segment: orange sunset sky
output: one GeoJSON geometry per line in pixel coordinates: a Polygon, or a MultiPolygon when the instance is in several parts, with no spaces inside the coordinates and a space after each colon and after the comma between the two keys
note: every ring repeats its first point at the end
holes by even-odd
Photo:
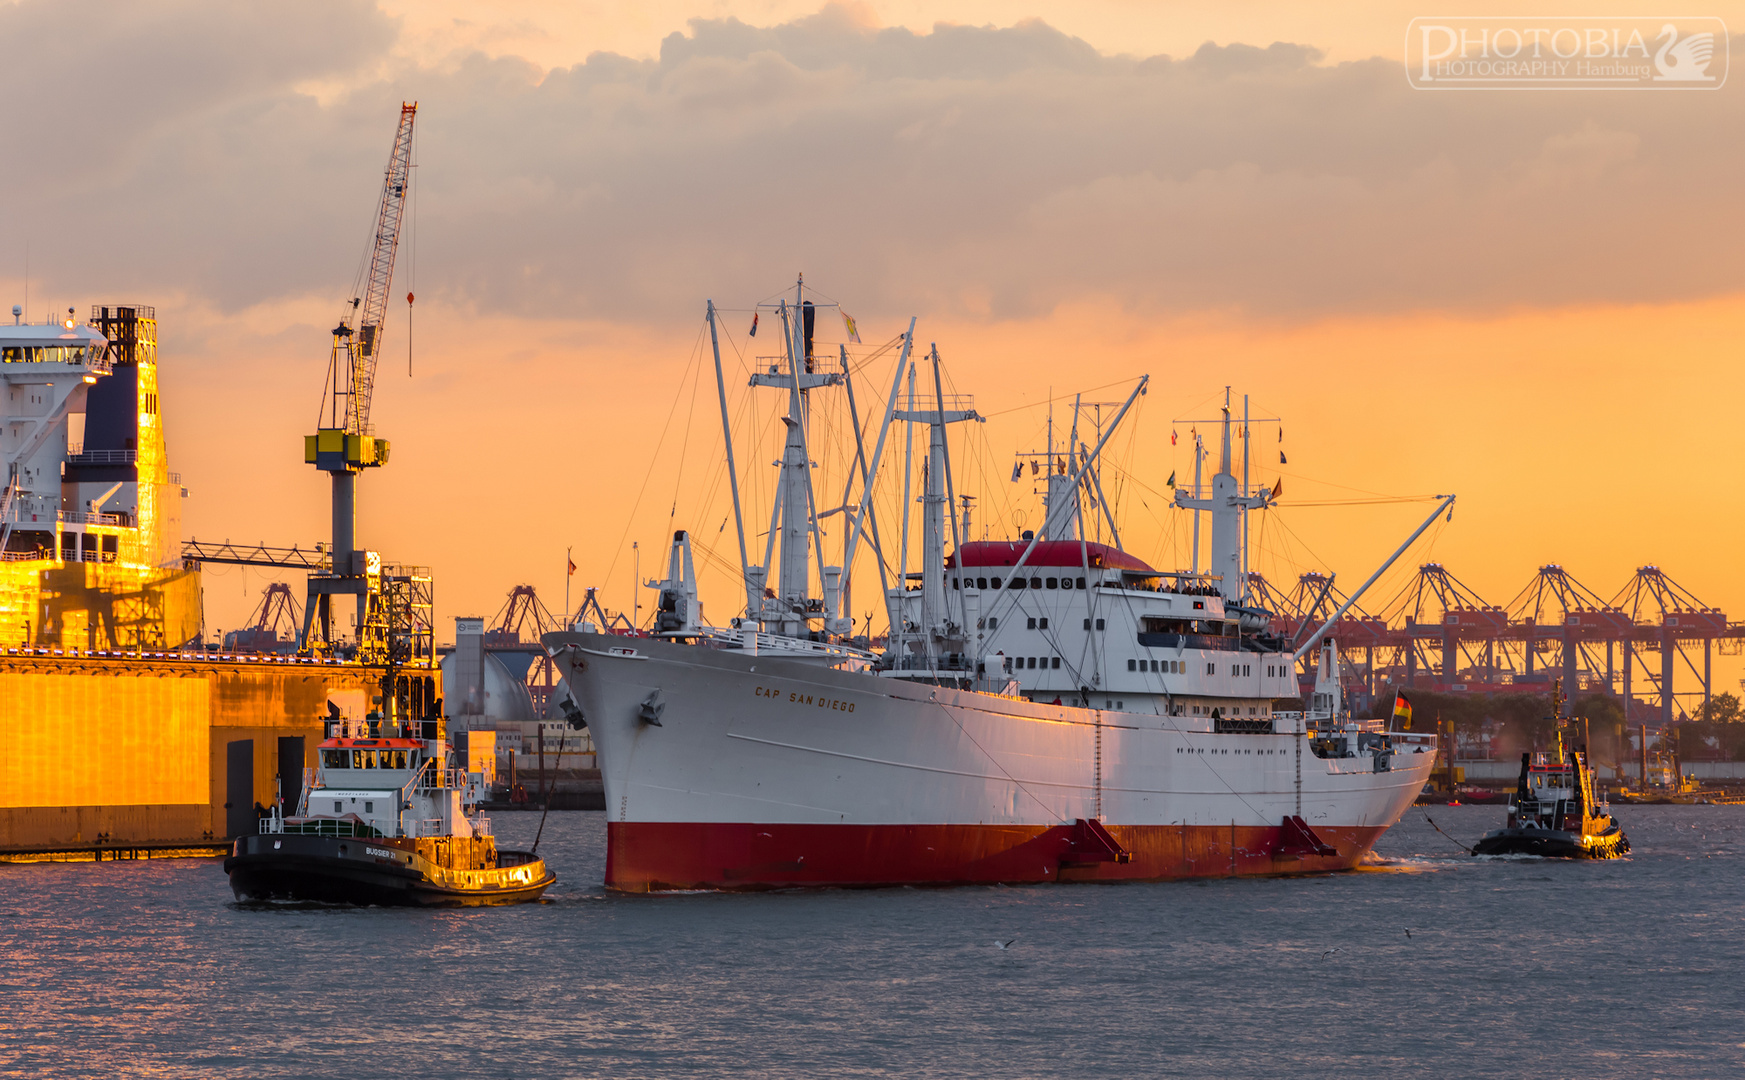
{"type": "MultiPolygon", "coordinates": [[[[1030,483],[1010,483],[1012,452],[1040,445],[1051,395],[1063,423],[1075,392],[1106,403],[1149,373],[1151,392],[1112,448],[1125,546],[1160,566],[1186,566],[1185,518],[1160,496],[1170,472],[1192,476],[1189,431],[1229,386],[1277,424],[1253,424],[1257,482],[1284,481],[1284,504],[1258,521],[1253,566],[1287,587],[1302,570],[1331,569],[1355,587],[1430,509],[1376,498],[1458,492],[1459,504],[1364,600],[1382,608],[1421,561],[1439,560],[1489,602],[1507,605],[1543,563],[1558,562],[1607,599],[1644,563],[1656,563],[1705,601],[1745,617],[1738,549],[1741,298],[1742,82],[1713,91],[1412,91],[1400,63],[1411,4],[1043,3],[321,3],[238,5],[191,1],[125,7],[29,2],[0,7],[0,35],[38,43],[3,74],[22,162],[1,177],[0,274],[21,303],[28,248],[31,316],[118,300],[156,304],[170,460],[189,488],[184,535],[305,546],[328,536],[328,479],[302,463],[335,323],[363,249],[400,100],[419,101],[416,193],[394,293],[418,292],[408,379],[406,306],[394,304],[373,419],[395,456],[360,481],[359,544],[436,570],[440,641],[458,614],[492,614],[522,581],[559,607],[566,547],[612,609],[630,607],[633,540],[651,577],[675,526],[698,535],[710,620],[734,615],[720,428],[701,329],[706,298],[725,309],[729,395],[748,491],[769,489],[770,407],[746,401],[749,307],[791,286],[796,271],[857,318],[868,358],[916,316],[919,346],[937,342],[952,385],[991,418],[953,445],[982,530],[1002,536],[1041,517],[1030,483]]],[[[210,567],[205,581],[208,628],[236,628],[272,574],[210,567]]],[[[893,369],[881,354],[859,375],[863,414],[876,408],[893,369]]],[[[1641,5],[1533,5],[1528,13],[1641,14],[1641,5]]],[[[841,453],[823,452],[824,487],[842,482],[841,453]]],[[[1745,4],[1700,11],[1745,28],[1745,4]]],[[[875,607],[868,561],[854,615],[875,607]]],[[[826,318],[820,334],[833,352],[843,328],[826,318]]]]}

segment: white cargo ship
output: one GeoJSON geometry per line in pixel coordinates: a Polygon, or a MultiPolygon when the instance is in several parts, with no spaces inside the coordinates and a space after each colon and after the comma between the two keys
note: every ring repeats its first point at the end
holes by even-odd
{"type": "MultiPolygon", "coordinates": [[[[976,417],[972,401],[943,395],[936,350],[929,359],[935,395],[917,399],[909,324],[876,447],[857,447],[861,477],[877,476],[892,423],[928,424],[930,448],[922,485],[921,566],[884,590],[892,631],[882,655],[850,644],[843,570],[824,565],[807,446],[810,395],[850,380],[845,349],[838,366],[814,353],[814,307],[800,291],[773,310],[783,329],[784,361],[753,376],[753,384],[787,393],[786,437],[764,563],[743,558],[746,614],[723,629],[702,626],[687,534],[677,533],[652,638],[574,631],[545,636],[598,750],[609,817],[606,885],[622,891],[1158,879],[1304,873],[1354,867],[1421,791],[1435,758],[1434,736],[1386,731],[1383,721],[1352,721],[1340,698],[1336,647],[1318,631],[1298,645],[1269,633],[1269,616],[1246,596],[1241,515],[1270,501],[1234,475],[1228,406],[1217,473],[1206,496],[1178,494],[1178,505],[1212,516],[1210,567],[1163,573],[1121,549],[1113,513],[1100,496],[1096,460],[1145,384],[1143,379],[1092,449],[1069,437],[1063,451],[1050,444],[1043,528],[1013,541],[958,541],[946,427],[976,417]],[[1318,670],[1307,710],[1275,713],[1273,701],[1298,697],[1297,664],[1307,658],[1318,670]],[[1087,503],[1105,513],[1113,543],[1092,542],[1080,515],[1087,503]]],[[[846,517],[841,566],[853,567],[855,546],[879,535],[866,491],[846,517]]]]}

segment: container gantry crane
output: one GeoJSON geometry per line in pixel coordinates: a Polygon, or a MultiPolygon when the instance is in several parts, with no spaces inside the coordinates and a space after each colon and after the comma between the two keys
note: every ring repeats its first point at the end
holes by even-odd
{"type": "Polygon", "coordinates": [[[358,659],[367,663],[388,660],[382,653],[388,646],[387,613],[376,610],[382,603],[382,566],[378,552],[355,550],[356,476],[363,470],[387,464],[390,442],[376,437],[370,419],[372,392],[382,348],[388,299],[404,209],[410,185],[411,149],[417,103],[403,103],[375,218],[372,245],[339,325],[333,330],[329,366],[315,435],[305,436],[305,461],[332,476],[332,532],[328,574],[310,574],[299,651],[301,655],[332,655],[335,645],[332,604],[334,596],[357,596],[358,659]]]}

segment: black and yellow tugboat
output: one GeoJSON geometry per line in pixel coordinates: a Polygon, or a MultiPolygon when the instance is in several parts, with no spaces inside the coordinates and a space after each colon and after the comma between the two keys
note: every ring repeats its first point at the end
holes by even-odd
{"type": "MultiPolygon", "coordinates": [[[[1618,823],[1610,816],[1608,804],[1595,798],[1593,773],[1585,749],[1565,750],[1563,731],[1559,729],[1556,753],[1523,753],[1517,790],[1509,805],[1506,827],[1486,834],[1473,848],[1473,855],[1503,855],[1516,854],[1560,858],[1611,859],[1628,853],[1631,845],[1618,823]]],[[[1554,704],[1561,705],[1560,685],[1553,693],[1554,704]]]]}
{"type": "Polygon", "coordinates": [[[290,817],[276,804],[256,835],[239,837],[224,865],[237,900],[292,900],[398,906],[467,906],[509,904],[536,900],[556,879],[536,853],[498,850],[488,820],[477,813],[477,805],[489,782],[486,771],[468,771],[471,754],[455,754],[438,719],[399,724],[373,718],[366,723],[331,722],[319,750],[319,764],[290,817]]]}

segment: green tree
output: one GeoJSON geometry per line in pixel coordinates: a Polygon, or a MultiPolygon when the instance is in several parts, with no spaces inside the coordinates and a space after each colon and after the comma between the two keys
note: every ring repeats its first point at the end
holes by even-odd
{"type": "Polygon", "coordinates": [[[1741,704],[1738,698],[1727,691],[1714,696],[1698,710],[1697,719],[1702,722],[1721,723],[1735,723],[1745,719],[1741,714],[1741,704]]]}

